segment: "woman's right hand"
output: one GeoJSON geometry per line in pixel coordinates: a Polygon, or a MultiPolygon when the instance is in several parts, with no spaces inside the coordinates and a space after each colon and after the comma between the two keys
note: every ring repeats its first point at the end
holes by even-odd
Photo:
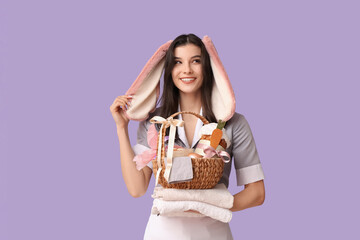
{"type": "Polygon", "coordinates": [[[126,117],[125,112],[130,104],[132,97],[133,96],[127,95],[117,96],[113,103],[110,107],[110,111],[118,128],[123,128],[127,126],[129,122],[129,119],[126,117]]]}

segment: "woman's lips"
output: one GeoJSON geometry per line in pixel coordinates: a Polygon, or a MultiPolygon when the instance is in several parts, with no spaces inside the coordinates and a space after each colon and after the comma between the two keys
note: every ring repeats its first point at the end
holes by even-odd
{"type": "Polygon", "coordinates": [[[196,80],[196,78],[194,77],[183,77],[185,78],[180,78],[181,81],[185,84],[190,84],[196,80]]]}

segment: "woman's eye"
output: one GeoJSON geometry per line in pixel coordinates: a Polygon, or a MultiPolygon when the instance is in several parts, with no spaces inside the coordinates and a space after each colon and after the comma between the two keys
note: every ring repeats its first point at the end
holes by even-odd
{"type": "Polygon", "coordinates": [[[175,64],[180,64],[182,62],[178,61],[175,61],[175,64]]]}
{"type": "Polygon", "coordinates": [[[201,62],[200,59],[195,59],[194,62],[196,63],[200,63],[201,62]]]}

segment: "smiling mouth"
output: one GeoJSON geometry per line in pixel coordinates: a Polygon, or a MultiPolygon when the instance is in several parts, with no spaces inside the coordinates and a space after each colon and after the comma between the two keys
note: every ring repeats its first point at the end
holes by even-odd
{"type": "Polygon", "coordinates": [[[186,83],[188,83],[192,82],[196,80],[196,78],[192,77],[194,78],[180,78],[180,80],[186,83]]]}

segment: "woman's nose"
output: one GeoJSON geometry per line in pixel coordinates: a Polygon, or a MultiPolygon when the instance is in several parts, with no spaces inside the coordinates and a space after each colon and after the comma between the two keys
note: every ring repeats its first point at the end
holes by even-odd
{"type": "Polygon", "coordinates": [[[184,64],[184,70],[183,68],[184,73],[189,73],[187,74],[192,73],[192,69],[190,63],[186,64],[184,64]]]}

